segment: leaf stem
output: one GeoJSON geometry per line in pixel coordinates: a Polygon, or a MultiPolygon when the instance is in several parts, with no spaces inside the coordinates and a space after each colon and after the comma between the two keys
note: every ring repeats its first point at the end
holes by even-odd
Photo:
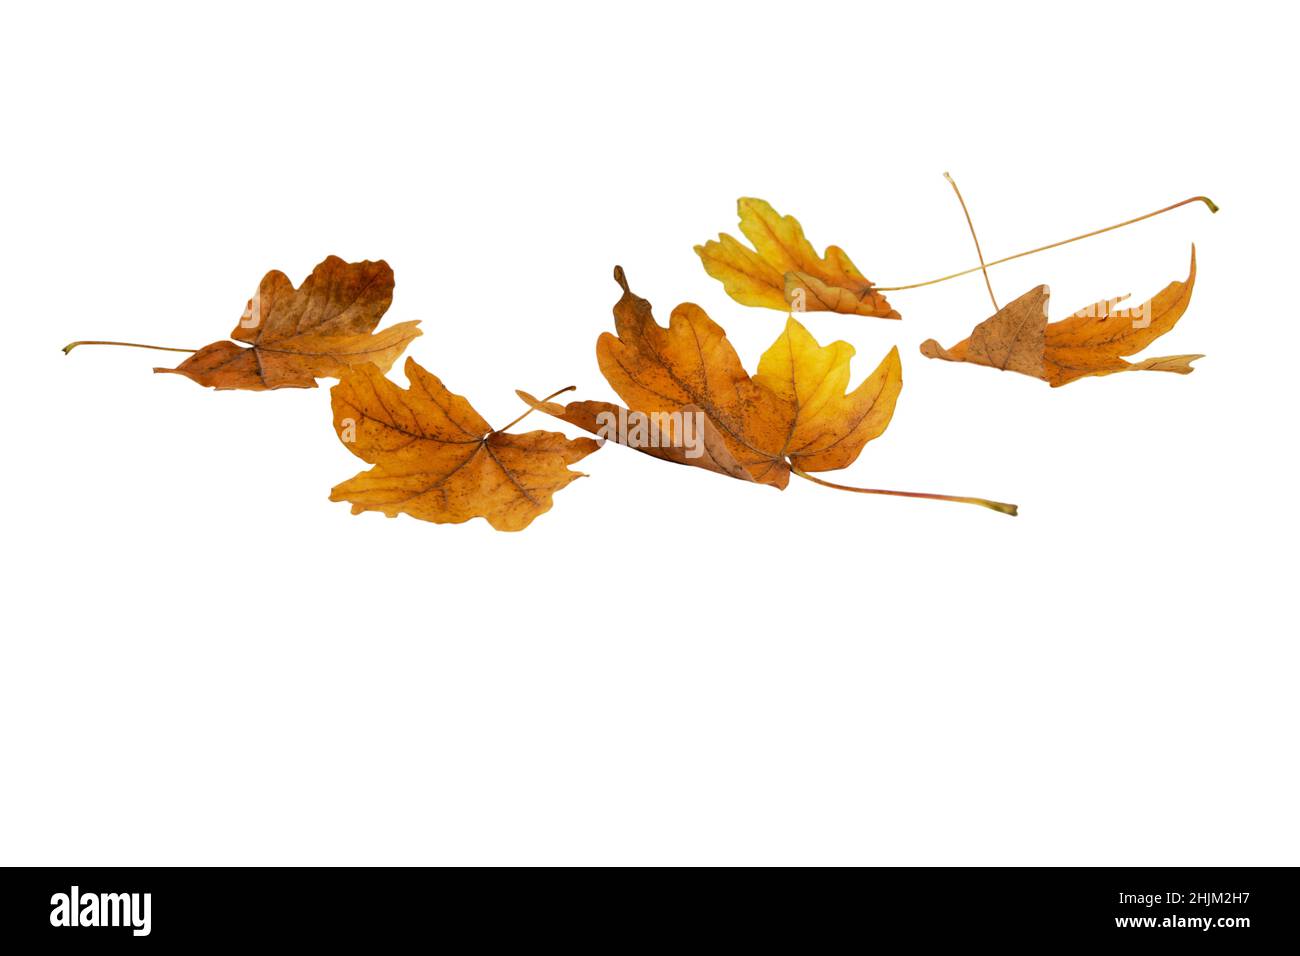
{"type": "Polygon", "coordinates": [[[980,266],[993,307],[995,314],[1000,309],[994,294],[978,238],[970,215],[961,193],[954,179],[945,171],[943,175],[949,182],[957,196],[968,225],[977,253],[980,262],[980,266]]]}
{"type": "Polygon", "coordinates": [[[963,276],[1007,262],[1122,228],[1196,202],[1203,202],[1214,214],[1220,208],[1206,196],[1195,196],[1143,215],[1113,225],[1008,256],[945,276],[921,282],[891,287],[875,286],[874,290],[880,292],[893,292],[919,288],[939,283],[963,276]]]}
{"type": "MultiPolygon", "coordinates": [[[[506,431],[524,419],[537,409],[531,406],[522,414],[505,426],[499,429],[495,429],[493,433],[498,433],[506,431]]],[[[576,390],[576,386],[567,386],[556,391],[540,400],[539,404],[549,401],[558,396],[567,392],[576,390]]]]}
{"type": "Polygon", "coordinates": [[[978,505],[1013,517],[1018,514],[1018,505],[1003,503],[981,498],[955,496],[936,494],[865,488],[844,485],[823,480],[805,472],[796,466],[792,466],[791,470],[795,474],[814,483],[835,489],[859,493],[909,497],[978,505]]]}
{"type": "Polygon", "coordinates": [[[187,353],[193,353],[199,351],[196,349],[176,348],[128,342],[97,340],[82,340],[73,342],[62,348],[63,354],[69,354],[75,347],[86,345],[97,345],[118,346],[187,353]]]}

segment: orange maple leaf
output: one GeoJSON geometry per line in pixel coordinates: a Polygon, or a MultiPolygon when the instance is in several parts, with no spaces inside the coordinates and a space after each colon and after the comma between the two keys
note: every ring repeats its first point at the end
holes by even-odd
{"type": "Polygon", "coordinates": [[[334,487],[330,500],[351,502],[354,515],[371,509],[393,517],[400,513],[436,523],[460,523],[481,515],[498,531],[519,531],[552,507],[552,495],[582,474],[566,467],[599,449],[600,443],[590,438],[569,439],[562,434],[537,430],[519,435],[492,429],[464,397],[451,393],[438,378],[408,358],[404,367],[411,387],[404,389],[392,382],[373,364],[346,369],[331,392],[336,433],[352,453],[376,466],[334,487]]]}

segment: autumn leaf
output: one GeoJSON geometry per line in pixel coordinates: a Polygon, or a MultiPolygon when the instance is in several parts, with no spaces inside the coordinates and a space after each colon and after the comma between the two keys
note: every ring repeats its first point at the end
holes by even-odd
{"type": "Polygon", "coordinates": [[[781,216],[762,199],[742,198],[738,202],[741,232],[751,241],[753,249],[726,234],[695,248],[708,274],[722,282],[728,294],[742,304],[786,311],[824,311],[896,319],[901,317],[838,246],[828,246],[823,258],[805,237],[800,223],[792,216],[781,216]]]}
{"type": "Polygon", "coordinates": [[[354,515],[371,509],[393,517],[400,513],[436,523],[459,523],[482,516],[498,531],[519,531],[552,507],[552,495],[582,475],[566,467],[599,449],[599,442],[588,438],[569,439],[562,434],[537,430],[518,435],[491,428],[464,397],[451,393],[439,379],[408,358],[404,367],[411,387],[404,389],[392,382],[373,364],[345,369],[331,393],[335,430],[350,452],[375,466],[332,489],[330,500],[351,502],[354,515]]]}
{"type": "Polygon", "coordinates": [[[845,467],[857,457],[865,443],[885,431],[901,386],[901,369],[896,348],[889,353],[874,373],[849,395],[845,395],[853,347],[841,341],[822,348],[794,317],[759,363],[759,374],[751,379],[723,331],[700,307],[687,303],[673,309],[667,330],[654,320],[650,303],[631,292],[621,268],[614,275],[624,293],[614,308],[616,334],[604,333],[596,343],[600,370],[630,409],[645,414],[671,412],[689,406],[699,409],[722,437],[726,448],[754,481],[785,487],[792,466],[814,471],[845,467]]]}
{"type": "Polygon", "coordinates": [[[297,290],[281,271],[268,272],[231,335],[238,343],[224,340],[202,348],[175,369],[158,368],[154,371],[182,374],[201,384],[220,389],[266,390],[287,387],[316,387],[316,377],[339,377],[346,369],[372,363],[385,372],[411,341],[421,334],[416,321],[402,322],[377,333],[373,332],[392,301],[395,276],[386,261],[349,263],[332,256],[320,263],[297,290]]]}
{"type": "Polygon", "coordinates": [[[519,392],[525,402],[560,419],[653,456],[784,489],[792,472],[817,483],[852,491],[965,501],[1013,514],[1016,507],[979,499],[855,488],[822,481],[811,473],[845,468],[856,460],[866,443],[882,434],[888,426],[902,385],[901,365],[896,347],[853,391],[848,390],[853,347],[840,340],[824,347],[791,315],[781,334],[760,360],[757,375],[749,376],[722,329],[700,307],[687,303],[674,308],[666,329],[655,321],[650,303],[631,291],[621,267],[613,274],[624,292],[614,308],[616,334],[603,333],[596,344],[600,369],[627,407],[601,402],[550,403],[519,392]],[[666,423],[658,429],[668,439],[649,443],[626,434],[621,424],[633,416],[666,423]],[[692,456],[676,438],[698,412],[705,431],[692,456]]]}
{"type": "Polygon", "coordinates": [[[1131,363],[1122,358],[1137,353],[1174,327],[1190,302],[1196,274],[1195,249],[1193,245],[1188,279],[1170,283],[1164,290],[1137,308],[1116,308],[1127,296],[1100,302],[1056,323],[1048,323],[1048,286],[1038,286],[1002,308],[975,328],[970,337],[947,350],[930,338],[919,347],[927,357],[988,366],[1036,377],[1056,388],[1084,377],[1145,370],[1191,373],[1191,362],[1204,356],[1197,354],[1158,357],[1131,363]]]}

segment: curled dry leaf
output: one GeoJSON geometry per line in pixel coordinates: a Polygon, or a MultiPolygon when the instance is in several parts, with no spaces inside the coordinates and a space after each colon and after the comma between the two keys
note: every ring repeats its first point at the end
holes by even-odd
{"type": "Polygon", "coordinates": [[[622,440],[623,430],[614,434],[597,419],[602,412],[616,417],[634,414],[663,422],[668,437],[655,445],[625,442],[653,456],[784,489],[792,470],[812,472],[844,468],[855,460],[867,442],[883,433],[889,422],[903,381],[897,348],[890,351],[875,370],[852,393],[847,391],[854,348],[843,341],[822,347],[793,316],[760,361],[757,375],[750,377],[722,329],[697,306],[687,303],[673,309],[667,329],[654,320],[650,303],[631,292],[622,269],[616,267],[615,278],[624,292],[614,309],[617,334],[603,333],[596,346],[601,372],[628,406],[597,402],[543,403],[521,392],[527,403],[588,431],[622,440]],[[701,455],[687,456],[674,436],[687,414],[699,412],[705,421],[701,455]]]}
{"type": "Polygon", "coordinates": [[[1049,288],[1042,284],[1008,304],[975,328],[970,337],[947,350],[930,338],[919,347],[927,357],[988,366],[1032,376],[1057,387],[1084,377],[1107,375],[1118,372],[1148,370],[1187,374],[1194,370],[1190,362],[1204,356],[1197,354],[1158,357],[1131,363],[1122,358],[1141,351],[1175,325],[1189,304],[1196,276],[1195,249],[1193,245],[1188,279],[1174,282],[1138,308],[1116,308],[1127,296],[1099,302],[1057,323],[1048,323],[1049,288]]]}
{"type": "Polygon", "coordinates": [[[238,343],[223,340],[202,348],[175,369],[157,368],[156,372],[175,372],[213,388],[260,390],[288,387],[315,387],[317,377],[339,377],[346,369],[371,363],[386,371],[412,340],[421,334],[416,321],[403,322],[377,333],[373,332],[392,301],[395,276],[386,261],[349,263],[332,256],[320,263],[297,290],[283,272],[271,271],[266,275],[231,335],[238,343]]]}
{"type": "Polygon", "coordinates": [[[404,366],[411,387],[404,389],[387,379],[374,364],[346,369],[331,391],[335,430],[352,453],[376,466],[334,487],[330,500],[351,502],[354,515],[370,509],[394,517],[399,513],[438,523],[459,523],[482,516],[498,531],[519,531],[551,508],[553,495],[582,474],[566,468],[601,447],[590,438],[569,439],[562,434],[538,430],[518,435],[492,429],[464,397],[451,393],[438,378],[409,358],[404,366]]]}
{"type": "Polygon", "coordinates": [[[805,237],[800,223],[792,216],[781,216],[765,201],[754,198],[741,198],[738,202],[741,232],[753,243],[753,250],[726,234],[695,248],[708,274],[722,282],[728,294],[742,304],[786,311],[826,311],[894,319],[901,317],[854,265],[845,252],[832,244],[822,257],[805,237]]]}

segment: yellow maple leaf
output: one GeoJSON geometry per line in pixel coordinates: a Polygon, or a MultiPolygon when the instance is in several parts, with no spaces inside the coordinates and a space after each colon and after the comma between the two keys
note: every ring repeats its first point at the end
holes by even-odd
{"type": "Polygon", "coordinates": [[[752,249],[726,234],[695,248],[708,274],[722,282],[728,294],[741,304],[787,311],[826,311],[894,319],[902,318],[838,246],[828,246],[824,256],[818,256],[795,217],[779,215],[766,201],[754,198],[742,198],[737,201],[741,232],[754,244],[752,249]]]}

